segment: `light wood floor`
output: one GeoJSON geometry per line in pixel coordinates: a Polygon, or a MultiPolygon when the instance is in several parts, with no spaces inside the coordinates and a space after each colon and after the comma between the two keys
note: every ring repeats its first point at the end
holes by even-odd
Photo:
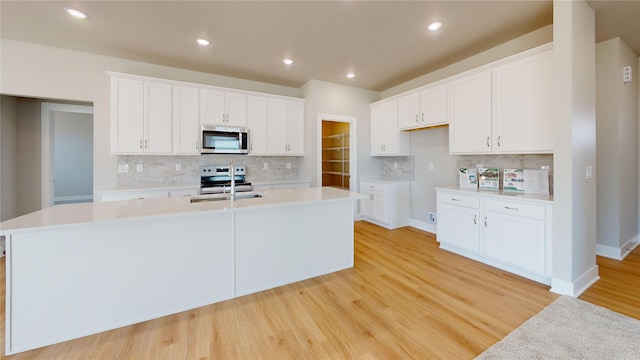
{"type": "MultiPolygon", "coordinates": [[[[35,359],[372,359],[472,359],[557,298],[547,287],[439,249],[433,235],[410,227],[390,231],[362,221],[355,224],[355,268],[282,287],[87,337],[10,356],[10,360],[35,359]]],[[[0,349],[4,354],[4,285],[0,291],[2,332],[0,349]]],[[[637,273],[634,281],[621,274],[607,288],[617,295],[618,282],[637,281],[637,273]]],[[[2,283],[4,283],[4,259],[0,262],[2,283]]]]}

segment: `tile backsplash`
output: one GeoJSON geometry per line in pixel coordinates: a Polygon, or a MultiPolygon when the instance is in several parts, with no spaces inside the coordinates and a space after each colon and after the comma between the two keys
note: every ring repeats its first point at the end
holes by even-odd
{"type": "Polygon", "coordinates": [[[137,155],[120,155],[118,159],[118,164],[128,164],[130,172],[124,173],[117,172],[117,186],[148,185],[171,185],[194,184],[199,183],[199,167],[207,165],[227,165],[232,159],[236,165],[245,165],[247,172],[247,180],[254,181],[288,179],[297,179],[299,175],[299,157],[248,156],[244,155],[161,156],[137,155]],[[143,172],[137,172],[136,168],[138,164],[142,164],[143,172]],[[181,171],[175,170],[178,163],[181,171]],[[269,168],[265,170],[265,162],[269,168]]]}
{"type": "Polygon", "coordinates": [[[394,156],[390,157],[382,157],[381,164],[381,173],[380,178],[383,180],[414,180],[414,174],[415,160],[414,156],[394,156]]]}

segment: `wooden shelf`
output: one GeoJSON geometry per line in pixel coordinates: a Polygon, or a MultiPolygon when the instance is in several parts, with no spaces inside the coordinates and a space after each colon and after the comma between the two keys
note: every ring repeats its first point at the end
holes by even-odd
{"type": "Polygon", "coordinates": [[[323,151],[322,170],[323,180],[322,185],[343,189],[349,189],[350,185],[349,164],[350,166],[349,153],[349,133],[340,133],[321,137],[323,140],[323,151]]]}

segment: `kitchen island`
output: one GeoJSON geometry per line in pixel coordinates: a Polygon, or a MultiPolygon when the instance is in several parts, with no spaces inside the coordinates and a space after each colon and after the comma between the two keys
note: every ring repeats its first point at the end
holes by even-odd
{"type": "Polygon", "coordinates": [[[366,196],[332,188],[309,188],[263,191],[260,197],[229,201],[191,202],[189,197],[135,200],[63,205],[48,208],[0,223],[0,235],[6,236],[6,354],[11,354],[148,320],[348,268],[353,266],[353,236],[354,202],[366,196]]]}

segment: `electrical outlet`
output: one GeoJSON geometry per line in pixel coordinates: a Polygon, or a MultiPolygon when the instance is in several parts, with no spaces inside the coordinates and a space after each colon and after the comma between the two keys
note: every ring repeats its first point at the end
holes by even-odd
{"type": "Polygon", "coordinates": [[[394,169],[397,169],[398,167],[398,163],[396,162],[394,162],[394,169]]]}
{"type": "Polygon", "coordinates": [[[118,173],[128,173],[129,171],[129,164],[124,163],[120,163],[119,165],[118,163],[118,173]]]}
{"type": "Polygon", "coordinates": [[[550,168],[550,166],[548,165],[543,165],[539,168],[541,168],[541,170],[549,170],[550,168]]]}
{"type": "Polygon", "coordinates": [[[265,170],[269,168],[269,166],[267,162],[266,161],[263,165],[263,166],[265,170]]]}
{"type": "Polygon", "coordinates": [[[592,179],[593,175],[593,170],[591,165],[587,166],[586,165],[585,175],[585,179],[592,179]]]}
{"type": "Polygon", "coordinates": [[[139,172],[143,172],[143,164],[136,164],[136,171],[139,172]]]}
{"type": "Polygon", "coordinates": [[[435,224],[436,222],[436,214],[433,212],[429,212],[428,215],[428,222],[431,223],[435,224]]]}
{"type": "Polygon", "coordinates": [[[429,171],[433,171],[434,169],[434,164],[432,163],[428,163],[428,169],[429,171]]]}
{"type": "Polygon", "coordinates": [[[286,167],[287,169],[291,169],[292,167],[291,163],[289,161],[287,164],[286,162],[286,167]]]}
{"type": "Polygon", "coordinates": [[[175,171],[179,172],[183,170],[182,169],[181,163],[176,163],[175,166],[175,171]]]}

